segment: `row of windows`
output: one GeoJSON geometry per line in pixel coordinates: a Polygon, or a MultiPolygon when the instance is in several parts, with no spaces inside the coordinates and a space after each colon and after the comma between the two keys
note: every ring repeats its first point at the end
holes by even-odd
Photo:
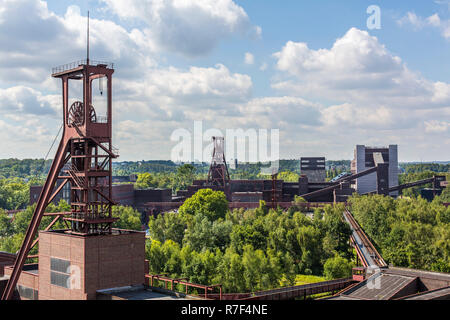
{"type": "Polygon", "coordinates": [[[69,283],[70,275],[70,261],[65,260],[52,257],[50,262],[51,276],[51,284],[66,288],[70,288],[70,281],[69,283]]]}

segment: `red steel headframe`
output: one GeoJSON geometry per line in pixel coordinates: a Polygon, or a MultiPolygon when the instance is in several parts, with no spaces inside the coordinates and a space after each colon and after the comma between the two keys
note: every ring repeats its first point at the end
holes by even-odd
{"type": "MultiPolygon", "coordinates": [[[[112,224],[116,219],[112,217],[111,207],[115,204],[112,200],[112,159],[117,157],[112,145],[112,75],[114,71],[112,64],[98,63],[91,63],[86,60],[53,69],[52,77],[62,79],[63,113],[63,134],[58,148],[23,241],[14,264],[14,268],[2,296],[2,300],[11,299],[30,249],[35,245],[38,239],[35,239],[42,218],[45,214],[45,210],[60,188],[54,189],[58,179],[63,179],[71,184],[71,211],[70,216],[63,219],[71,224],[71,229],[66,231],[80,235],[86,235],[111,232],[112,224]],[[107,78],[107,111],[106,118],[98,117],[92,103],[92,81],[102,78],[107,78]],[[77,80],[83,82],[83,102],[77,100],[69,107],[69,80],[77,80]]],[[[68,213],[61,213],[62,217],[68,213]]]]}

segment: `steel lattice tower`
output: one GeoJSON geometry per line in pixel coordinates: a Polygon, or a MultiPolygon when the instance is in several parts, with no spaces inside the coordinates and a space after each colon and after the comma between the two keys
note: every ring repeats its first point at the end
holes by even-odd
{"type": "Polygon", "coordinates": [[[63,117],[63,132],[61,140],[47,178],[38,200],[37,204],[20,250],[17,255],[13,271],[1,299],[10,299],[12,295],[29,252],[38,241],[35,237],[46,208],[68,182],[71,186],[71,212],[59,213],[46,230],[50,229],[62,216],[67,226],[66,232],[84,236],[99,234],[111,233],[113,222],[118,218],[113,218],[111,208],[115,204],[112,198],[112,159],[118,157],[116,150],[112,147],[112,76],[114,72],[113,65],[109,63],[94,62],[86,60],[62,66],[53,69],[52,77],[62,79],[63,117]],[[92,82],[97,79],[106,79],[106,116],[98,116],[92,100],[92,82]],[[83,90],[81,99],[69,104],[69,83],[80,80],[83,90]],[[62,179],[62,183],[55,189],[57,179],[62,179]]]}
{"type": "Polygon", "coordinates": [[[214,145],[211,164],[209,169],[208,176],[208,184],[212,186],[227,187],[229,186],[230,178],[225,158],[224,151],[224,137],[212,137],[214,145]]]}

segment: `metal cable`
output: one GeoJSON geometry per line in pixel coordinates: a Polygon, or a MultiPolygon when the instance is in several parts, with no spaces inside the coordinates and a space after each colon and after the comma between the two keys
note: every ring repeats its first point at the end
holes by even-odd
{"type": "Polygon", "coordinates": [[[48,156],[52,149],[58,137],[63,126],[64,125],[61,125],[47,153],[40,168],[37,172],[35,176],[36,178],[43,173],[44,166],[48,156]]]}

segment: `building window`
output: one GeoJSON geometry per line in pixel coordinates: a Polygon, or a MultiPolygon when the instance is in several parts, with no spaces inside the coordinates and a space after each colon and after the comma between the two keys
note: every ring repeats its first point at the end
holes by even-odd
{"type": "Polygon", "coordinates": [[[56,258],[51,258],[51,263],[50,267],[51,271],[51,284],[66,288],[70,288],[70,261],[60,259],[56,258]]]}
{"type": "Polygon", "coordinates": [[[18,288],[18,292],[21,298],[23,298],[31,300],[38,300],[38,291],[31,288],[20,285],[18,285],[17,288],[18,288]]]}

